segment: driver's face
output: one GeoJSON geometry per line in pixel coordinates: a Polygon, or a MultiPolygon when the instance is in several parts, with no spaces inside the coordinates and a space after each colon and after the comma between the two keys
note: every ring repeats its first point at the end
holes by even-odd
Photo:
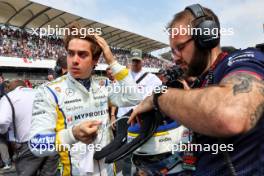
{"type": "Polygon", "coordinates": [[[69,42],[68,49],[67,62],[68,66],[68,70],[73,77],[76,78],[84,79],[90,77],[91,75],[91,73],[95,65],[97,64],[98,60],[93,60],[93,58],[91,48],[91,43],[85,40],[76,38],[77,39],[73,39],[69,42]]]}

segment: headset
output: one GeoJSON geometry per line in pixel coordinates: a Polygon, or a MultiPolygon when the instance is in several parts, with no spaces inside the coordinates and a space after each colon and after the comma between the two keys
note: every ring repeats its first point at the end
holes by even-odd
{"type": "Polygon", "coordinates": [[[205,14],[203,7],[199,4],[195,4],[188,6],[184,9],[190,11],[195,18],[192,22],[192,28],[195,28],[200,29],[199,32],[196,32],[192,34],[193,36],[193,38],[197,47],[201,49],[211,49],[218,45],[220,41],[220,27],[213,18],[205,14]],[[217,33],[215,33],[214,29],[217,29],[217,33]]]}
{"type": "Polygon", "coordinates": [[[260,44],[257,44],[256,47],[258,49],[263,52],[264,52],[264,43],[260,44]]]}

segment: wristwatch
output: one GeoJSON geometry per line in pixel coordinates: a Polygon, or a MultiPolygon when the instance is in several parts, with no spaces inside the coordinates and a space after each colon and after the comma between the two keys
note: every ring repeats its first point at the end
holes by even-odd
{"type": "Polygon", "coordinates": [[[159,111],[160,111],[160,107],[158,103],[158,99],[162,94],[166,93],[167,89],[168,89],[167,86],[163,85],[159,85],[161,86],[156,87],[153,92],[153,100],[154,110],[159,111]]]}

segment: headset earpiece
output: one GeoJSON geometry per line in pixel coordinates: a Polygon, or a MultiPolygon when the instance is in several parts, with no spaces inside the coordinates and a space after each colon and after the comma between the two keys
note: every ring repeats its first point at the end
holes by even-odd
{"type": "Polygon", "coordinates": [[[218,45],[220,41],[220,26],[217,25],[216,21],[212,18],[206,15],[203,8],[200,4],[192,4],[194,5],[187,6],[185,9],[190,11],[195,18],[192,23],[192,28],[194,28],[196,29],[191,31],[193,31],[193,38],[197,47],[203,49],[211,49],[218,45]]]}

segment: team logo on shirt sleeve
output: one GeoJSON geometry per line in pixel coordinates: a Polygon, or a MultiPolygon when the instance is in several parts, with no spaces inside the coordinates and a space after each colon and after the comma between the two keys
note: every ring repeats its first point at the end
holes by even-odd
{"type": "Polygon", "coordinates": [[[228,58],[228,62],[227,64],[228,66],[232,66],[234,63],[238,62],[242,62],[252,60],[250,59],[255,58],[255,56],[254,52],[250,51],[245,51],[247,52],[240,53],[235,55],[228,58]]]}

